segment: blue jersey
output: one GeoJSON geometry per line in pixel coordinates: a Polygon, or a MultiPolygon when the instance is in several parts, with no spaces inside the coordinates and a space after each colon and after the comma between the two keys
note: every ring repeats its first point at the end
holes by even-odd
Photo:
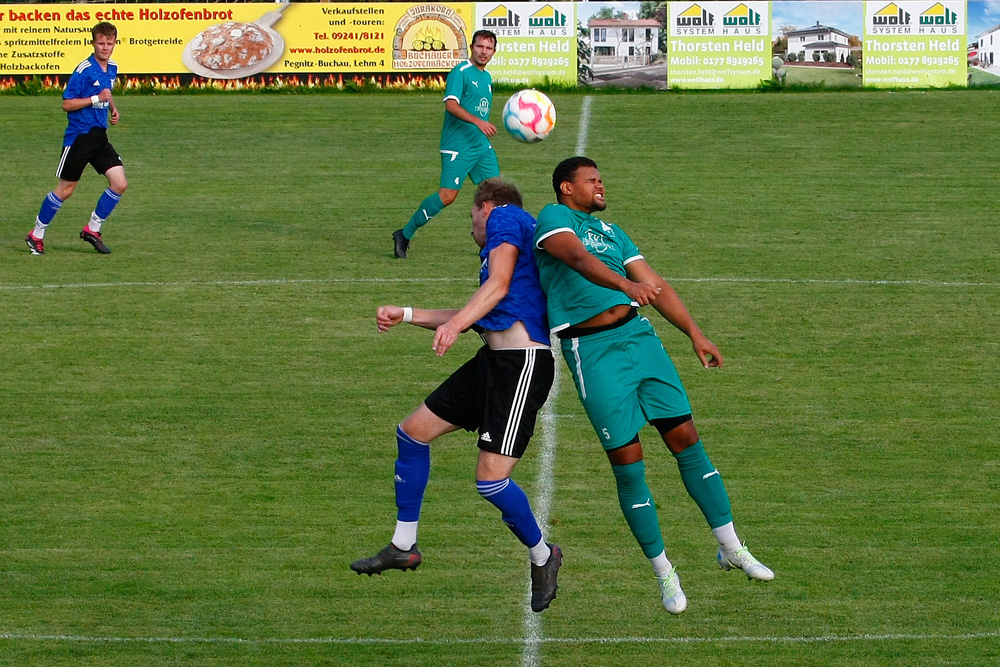
{"type": "MultiPolygon", "coordinates": [[[[106,71],[100,66],[95,57],[92,55],[77,66],[70,78],[63,94],[63,99],[77,99],[88,98],[98,94],[104,89],[113,89],[118,69],[115,61],[109,61],[106,71]]],[[[75,111],[68,112],[68,126],[64,136],[64,146],[71,146],[78,135],[85,134],[95,127],[107,128],[110,102],[102,102],[95,106],[88,106],[75,111]]]]}
{"type": "Polygon", "coordinates": [[[487,221],[485,246],[480,253],[482,264],[480,272],[480,285],[489,278],[489,253],[503,243],[508,243],[518,248],[518,255],[508,293],[488,314],[477,322],[482,328],[493,331],[504,331],[518,321],[522,321],[532,341],[549,345],[549,336],[547,322],[546,299],[540,285],[539,274],[533,255],[533,243],[536,221],[529,213],[512,204],[494,208],[487,221]]]}

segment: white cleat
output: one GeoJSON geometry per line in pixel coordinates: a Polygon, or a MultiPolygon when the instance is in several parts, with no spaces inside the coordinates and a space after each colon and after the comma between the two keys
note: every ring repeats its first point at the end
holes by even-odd
{"type": "Polygon", "coordinates": [[[726,553],[720,548],[717,554],[717,561],[720,568],[727,571],[734,569],[741,569],[750,580],[769,581],[774,579],[774,572],[764,565],[752,555],[744,544],[741,548],[732,553],[726,553]]]}
{"type": "Polygon", "coordinates": [[[672,567],[665,576],[657,577],[661,594],[661,598],[663,605],[668,612],[675,615],[682,613],[687,608],[687,598],[681,587],[679,579],[675,568],[672,567]]]}

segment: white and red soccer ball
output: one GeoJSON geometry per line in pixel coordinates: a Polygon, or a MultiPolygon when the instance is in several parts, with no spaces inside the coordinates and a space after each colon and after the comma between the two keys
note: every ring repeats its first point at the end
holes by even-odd
{"type": "Polygon", "coordinates": [[[533,89],[524,89],[511,96],[504,106],[502,116],[504,127],[511,136],[521,142],[532,143],[544,140],[550,133],[556,124],[556,110],[550,99],[542,93],[533,89]]]}

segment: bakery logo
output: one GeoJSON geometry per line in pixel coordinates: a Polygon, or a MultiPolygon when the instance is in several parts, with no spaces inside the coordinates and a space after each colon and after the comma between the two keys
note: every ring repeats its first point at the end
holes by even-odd
{"type": "Polygon", "coordinates": [[[409,7],[396,24],[394,32],[392,56],[394,69],[413,70],[447,70],[469,58],[465,21],[449,6],[433,4],[421,4],[409,7]]]}
{"type": "Polygon", "coordinates": [[[520,16],[504,5],[499,5],[483,16],[482,23],[483,28],[495,31],[504,31],[519,28],[521,21],[520,16]]]}

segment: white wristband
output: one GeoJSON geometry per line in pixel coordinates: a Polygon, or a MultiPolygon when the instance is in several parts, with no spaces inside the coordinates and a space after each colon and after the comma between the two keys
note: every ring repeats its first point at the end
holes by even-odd
{"type": "Polygon", "coordinates": [[[100,101],[98,95],[92,95],[90,98],[92,106],[97,107],[100,101]]]}
{"type": "Polygon", "coordinates": [[[410,307],[404,307],[403,310],[402,322],[406,323],[410,323],[412,321],[413,313],[413,309],[410,307]]]}

